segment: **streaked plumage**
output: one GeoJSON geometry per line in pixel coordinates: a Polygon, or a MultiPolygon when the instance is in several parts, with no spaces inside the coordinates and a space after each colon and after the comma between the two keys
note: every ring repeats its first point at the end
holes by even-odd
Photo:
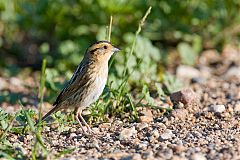
{"type": "Polygon", "coordinates": [[[80,116],[81,121],[85,124],[90,132],[91,130],[88,125],[82,117],[81,114],[82,110],[86,108],[98,99],[101,94],[102,93],[106,83],[108,74],[108,62],[113,53],[120,50],[113,46],[110,42],[104,41],[99,41],[88,48],[81,63],[80,63],[75,72],[70,80],[58,96],[56,100],[53,105],[55,107],[47,113],[42,119],[41,121],[46,119],[50,114],[60,109],[73,108],[75,109],[75,116],[84,132],[85,132],[79,118],[80,116]]]}

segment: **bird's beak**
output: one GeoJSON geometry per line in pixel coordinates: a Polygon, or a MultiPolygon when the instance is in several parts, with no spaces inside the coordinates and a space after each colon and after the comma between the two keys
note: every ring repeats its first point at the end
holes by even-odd
{"type": "Polygon", "coordinates": [[[113,47],[112,51],[115,52],[119,52],[121,50],[115,47],[113,47]]]}

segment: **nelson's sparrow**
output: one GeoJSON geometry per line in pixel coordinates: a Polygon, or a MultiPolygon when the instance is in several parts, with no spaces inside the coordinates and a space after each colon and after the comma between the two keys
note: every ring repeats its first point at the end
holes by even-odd
{"type": "Polygon", "coordinates": [[[41,121],[45,120],[52,113],[61,109],[73,108],[75,113],[75,117],[78,122],[84,133],[86,133],[83,127],[82,122],[86,126],[88,131],[91,132],[93,131],[91,129],[84,119],[81,114],[83,109],[85,109],[91,104],[97,100],[103,91],[107,80],[108,74],[108,62],[113,53],[121,50],[113,46],[110,42],[106,41],[99,41],[90,46],[86,51],[83,59],[77,68],[75,72],[70,80],[66,85],[58,96],[53,104],[54,107],[45,115],[42,117],[41,121]]]}

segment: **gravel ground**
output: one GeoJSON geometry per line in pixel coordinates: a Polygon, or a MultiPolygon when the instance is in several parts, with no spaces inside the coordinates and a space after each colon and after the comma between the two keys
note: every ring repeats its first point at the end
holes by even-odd
{"type": "MultiPolygon", "coordinates": [[[[57,152],[64,149],[75,148],[73,152],[64,155],[61,159],[120,159],[124,160],[155,159],[170,159],[179,160],[190,159],[194,160],[217,159],[228,159],[235,160],[240,159],[240,54],[239,49],[230,46],[226,46],[222,54],[217,54],[216,51],[208,51],[208,54],[204,53],[199,60],[197,67],[178,66],[176,75],[185,82],[188,89],[171,96],[174,110],[160,117],[158,112],[154,110],[147,110],[139,111],[145,115],[138,123],[124,122],[116,118],[112,123],[95,124],[93,128],[96,134],[90,136],[82,134],[81,130],[74,126],[69,126],[68,131],[60,132],[53,126],[45,127],[43,133],[46,144],[53,154],[49,154],[49,159],[57,152]]],[[[33,138],[29,135],[25,136],[11,134],[9,137],[10,142],[15,143],[19,143],[23,146],[22,151],[27,154],[28,150],[29,144],[33,138]]]]}

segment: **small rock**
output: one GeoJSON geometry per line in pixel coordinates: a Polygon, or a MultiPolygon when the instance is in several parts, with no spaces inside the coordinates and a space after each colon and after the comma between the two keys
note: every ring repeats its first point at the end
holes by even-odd
{"type": "Polygon", "coordinates": [[[165,124],[163,123],[155,123],[159,128],[165,130],[167,128],[165,124]]]}
{"type": "Polygon", "coordinates": [[[174,155],[173,154],[172,160],[187,160],[187,158],[185,157],[174,155]]]}
{"type": "Polygon", "coordinates": [[[11,84],[17,86],[21,86],[22,85],[22,81],[19,79],[15,77],[11,77],[13,78],[9,78],[11,79],[9,80],[11,84]]]}
{"type": "Polygon", "coordinates": [[[73,133],[77,131],[76,128],[70,128],[69,131],[71,133],[73,133]]]}
{"type": "Polygon", "coordinates": [[[154,131],[153,129],[152,136],[157,139],[159,138],[159,132],[156,128],[154,131]]]}
{"type": "Polygon", "coordinates": [[[228,44],[224,46],[222,52],[222,57],[225,61],[226,59],[231,62],[236,62],[237,64],[240,60],[240,56],[239,47],[238,47],[231,45],[228,44]]]}
{"type": "Polygon", "coordinates": [[[140,143],[138,146],[138,148],[142,150],[146,150],[148,145],[149,144],[144,143],[140,143]]]}
{"type": "Polygon", "coordinates": [[[225,75],[227,76],[225,77],[235,77],[240,78],[240,67],[232,67],[229,69],[228,70],[225,75]]]}
{"type": "Polygon", "coordinates": [[[129,155],[131,154],[124,152],[119,152],[121,151],[117,152],[111,153],[105,155],[104,157],[106,157],[108,159],[123,159],[124,157],[124,159],[131,156],[129,155]]]}
{"type": "Polygon", "coordinates": [[[88,142],[87,141],[86,138],[82,137],[80,140],[84,143],[88,142]]]}
{"type": "Polygon", "coordinates": [[[171,159],[173,155],[173,153],[172,149],[166,149],[164,152],[164,158],[167,159],[171,159]]]}
{"type": "Polygon", "coordinates": [[[173,134],[171,130],[167,129],[166,129],[164,133],[160,135],[160,140],[164,141],[169,139],[172,138],[173,134]]]}
{"type": "Polygon", "coordinates": [[[71,139],[77,136],[76,133],[70,133],[69,139],[70,138],[71,139]]]}
{"type": "Polygon", "coordinates": [[[44,129],[46,132],[50,132],[50,127],[49,126],[45,126],[44,129]]]}
{"type": "Polygon", "coordinates": [[[234,107],[234,111],[236,112],[240,112],[240,103],[236,103],[236,105],[234,107]]]}
{"type": "Polygon", "coordinates": [[[5,89],[8,85],[5,79],[4,79],[0,77],[0,90],[1,90],[5,89]]]}
{"type": "Polygon", "coordinates": [[[195,153],[191,156],[191,160],[206,160],[206,157],[201,153],[195,153]]]}
{"type": "Polygon", "coordinates": [[[131,127],[133,128],[124,128],[121,132],[119,136],[119,139],[122,140],[130,139],[133,135],[137,133],[137,130],[136,132],[135,127],[131,127]]]}
{"type": "Polygon", "coordinates": [[[183,152],[186,148],[182,145],[175,145],[172,147],[174,152],[179,153],[183,152]]]}
{"type": "Polygon", "coordinates": [[[59,141],[54,139],[53,141],[52,139],[52,145],[57,146],[59,145],[59,141]]]}
{"type": "Polygon", "coordinates": [[[142,157],[143,159],[154,160],[154,158],[155,160],[154,155],[152,151],[145,151],[147,152],[143,152],[142,157]]]}
{"type": "Polygon", "coordinates": [[[186,109],[176,109],[172,111],[171,114],[173,117],[183,120],[186,118],[187,118],[188,112],[186,109]]]}
{"type": "Polygon", "coordinates": [[[170,98],[173,103],[175,102],[175,103],[177,102],[178,103],[180,102],[184,104],[185,105],[190,105],[199,104],[199,98],[198,96],[192,89],[188,88],[186,89],[184,89],[180,91],[175,92],[170,95],[170,98]]]}
{"type": "Polygon", "coordinates": [[[224,112],[226,108],[225,107],[224,105],[210,105],[209,110],[211,112],[220,113],[224,112]]]}
{"type": "Polygon", "coordinates": [[[76,160],[76,158],[74,157],[69,157],[65,158],[60,159],[62,160],[76,160]]]}
{"type": "Polygon", "coordinates": [[[205,65],[207,65],[215,63],[221,61],[221,59],[220,54],[216,51],[218,50],[216,50],[210,49],[212,50],[207,50],[202,53],[199,59],[199,63],[205,65]]]}
{"type": "Polygon", "coordinates": [[[206,80],[202,77],[195,77],[191,79],[191,83],[194,83],[205,84],[206,80]]]}
{"type": "Polygon", "coordinates": [[[111,123],[102,123],[102,125],[101,123],[99,127],[103,128],[107,128],[111,127],[111,123]]]}
{"type": "Polygon", "coordinates": [[[100,128],[94,127],[92,129],[94,133],[99,133],[100,132],[99,129],[100,128]]]}
{"type": "Polygon", "coordinates": [[[187,79],[189,80],[193,78],[200,77],[200,71],[195,68],[189,66],[183,65],[181,65],[177,68],[176,73],[177,77],[181,78],[182,79],[187,79]]]}
{"type": "Polygon", "coordinates": [[[34,138],[33,135],[28,135],[27,134],[26,139],[30,141],[34,138]]]}
{"type": "Polygon", "coordinates": [[[147,122],[148,123],[153,121],[153,115],[151,110],[149,109],[145,109],[147,110],[143,110],[142,113],[143,115],[139,117],[139,121],[142,122],[147,122]]]}
{"type": "Polygon", "coordinates": [[[153,117],[147,116],[140,116],[139,118],[140,122],[147,122],[148,123],[153,121],[153,117]]]}
{"type": "Polygon", "coordinates": [[[132,160],[141,160],[142,159],[140,154],[137,153],[132,156],[132,160]]]}
{"type": "Polygon", "coordinates": [[[138,131],[142,131],[141,130],[148,127],[148,124],[146,123],[139,123],[137,126],[138,131]]]}

